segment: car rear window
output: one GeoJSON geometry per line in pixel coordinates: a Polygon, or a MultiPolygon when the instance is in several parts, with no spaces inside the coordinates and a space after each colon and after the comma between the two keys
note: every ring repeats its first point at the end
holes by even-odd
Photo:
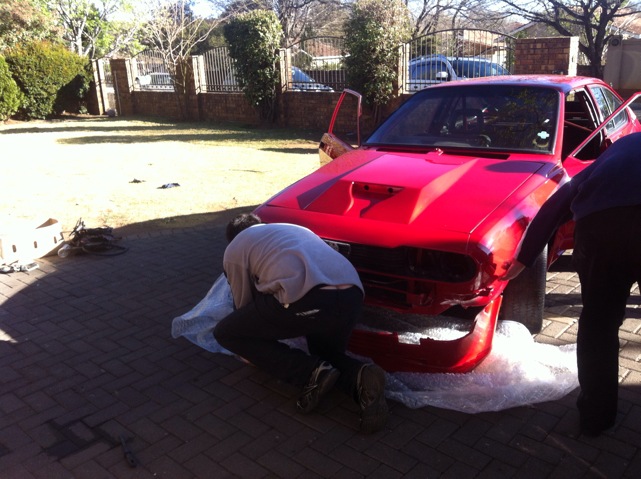
{"type": "Polygon", "coordinates": [[[418,92],[405,103],[368,138],[366,145],[389,145],[430,147],[479,148],[511,152],[552,153],[554,147],[560,94],[552,88],[495,84],[491,85],[435,87],[418,92]]]}
{"type": "Polygon", "coordinates": [[[471,78],[502,75],[508,74],[507,70],[506,70],[498,64],[483,60],[455,60],[450,61],[454,70],[459,77],[471,78]]]}

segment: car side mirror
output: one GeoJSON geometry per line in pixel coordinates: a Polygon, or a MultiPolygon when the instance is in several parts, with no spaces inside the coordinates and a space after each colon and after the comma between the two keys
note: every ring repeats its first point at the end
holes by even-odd
{"type": "Polygon", "coordinates": [[[435,79],[441,81],[448,81],[449,77],[447,71],[439,71],[441,72],[437,72],[435,76],[435,79]]]}

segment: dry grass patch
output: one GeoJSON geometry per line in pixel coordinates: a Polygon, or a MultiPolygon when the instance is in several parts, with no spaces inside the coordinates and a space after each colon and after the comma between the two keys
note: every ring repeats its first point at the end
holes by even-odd
{"type": "Polygon", "coordinates": [[[1,124],[3,193],[0,197],[0,218],[39,221],[52,217],[58,219],[64,231],[69,231],[81,216],[89,226],[125,227],[129,230],[188,226],[207,221],[210,215],[238,208],[251,208],[319,166],[317,146],[322,132],[306,132],[278,129],[256,129],[203,124],[180,124],[157,121],[90,118],[79,120],[1,124]],[[159,187],[175,182],[181,186],[164,189],[159,187]]]}

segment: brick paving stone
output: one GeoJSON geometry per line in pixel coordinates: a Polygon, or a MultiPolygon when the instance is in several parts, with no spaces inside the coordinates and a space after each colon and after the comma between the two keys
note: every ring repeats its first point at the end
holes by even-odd
{"type": "Polygon", "coordinates": [[[432,447],[437,447],[452,434],[458,430],[457,426],[453,423],[440,420],[435,420],[423,433],[419,434],[418,439],[422,442],[432,447]]]}
{"type": "MultiPolygon", "coordinates": [[[[223,479],[229,477],[234,477],[232,474],[226,471],[216,462],[205,456],[205,455],[200,454],[182,463],[184,467],[191,472],[193,478],[218,478],[223,479]]],[[[293,475],[288,477],[294,477],[293,475]]],[[[286,475],[281,477],[287,477],[286,475]]]]}
{"type": "Polygon", "coordinates": [[[292,477],[302,477],[306,470],[306,468],[282,453],[273,450],[255,459],[256,462],[272,473],[276,477],[281,477],[285,478],[292,477]]]}
{"type": "Polygon", "coordinates": [[[334,477],[338,471],[342,468],[342,465],[332,457],[320,453],[309,447],[305,447],[292,456],[292,459],[309,469],[315,472],[322,477],[329,478],[334,477]]]}
{"type": "Polygon", "coordinates": [[[239,477],[251,479],[264,477],[269,472],[259,464],[237,452],[229,456],[221,461],[221,465],[230,472],[239,477]]]}
{"type": "Polygon", "coordinates": [[[360,474],[364,477],[368,477],[379,467],[380,463],[379,458],[372,458],[367,451],[364,453],[353,449],[349,447],[336,447],[329,455],[333,459],[348,468],[360,474]]]}
{"type": "Polygon", "coordinates": [[[496,459],[493,459],[476,477],[480,479],[491,479],[512,477],[516,476],[518,472],[518,468],[496,459]]]}
{"type": "Polygon", "coordinates": [[[479,471],[465,463],[457,461],[446,471],[440,476],[443,479],[462,479],[475,478],[479,473],[479,471]]]}
{"type": "Polygon", "coordinates": [[[380,465],[375,472],[370,475],[368,479],[390,479],[399,478],[403,477],[402,474],[386,465],[380,465]]]}
{"type": "Polygon", "coordinates": [[[528,456],[521,451],[519,451],[507,445],[488,439],[481,439],[474,445],[474,449],[479,451],[488,456],[492,457],[490,464],[498,462],[508,465],[516,470],[527,462],[528,456]]]}
{"type": "Polygon", "coordinates": [[[393,469],[405,474],[416,465],[417,460],[403,451],[392,448],[380,442],[375,442],[368,449],[364,451],[364,453],[382,463],[387,465],[393,469]]]}
{"type": "MultiPolygon", "coordinates": [[[[40,269],[30,274],[0,275],[0,376],[4,382],[0,397],[0,477],[9,479],[113,477],[119,479],[233,477],[370,477],[517,477],[522,478],[613,477],[641,478],[641,352],[641,299],[632,296],[621,331],[621,381],[619,425],[599,438],[576,437],[576,390],[559,400],[497,412],[472,415],[430,407],[412,410],[391,400],[390,421],[384,430],[366,437],[357,432],[358,410],[348,397],[332,392],[318,414],[302,416],[295,411],[296,389],[227,355],[208,353],[185,340],[170,338],[171,320],[196,305],[219,274],[224,243],[222,223],[200,228],[139,235],[126,238],[130,251],[116,258],[77,257],[40,259],[40,269]],[[141,463],[135,470],[126,465],[117,435],[125,434],[141,463]]],[[[574,343],[581,306],[578,276],[569,270],[549,272],[544,328],[535,340],[554,345],[574,343]]]]}
{"type": "Polygon", "coordinates": [[[483,438],[491,426],[491,423],[483,419],[483,414],[472,416],[466,423],[464,428],[461,428],[453,433],[450,437],[466,445],[471,446],[477,443],[482,438],[483,438]]]}
{"type": "Polygon", "coordinates": [[[217,444],[206,452],[206,455],[216,461],[220,461],[232,454],[236,451],[243,448],[252,441],[251,436],[239,430],[237,430],[225,438],[220,440],[217,444]]]}
{"type": "Polygon", "coordinates": [[[490,460],[490,457],[482,451],[470,447],[463,444],[458,441],[448,438],[438,446],[438,450],[454,458],[459,462],[462,462],[477,470],[481,470],[486,467],[490,460]]]}

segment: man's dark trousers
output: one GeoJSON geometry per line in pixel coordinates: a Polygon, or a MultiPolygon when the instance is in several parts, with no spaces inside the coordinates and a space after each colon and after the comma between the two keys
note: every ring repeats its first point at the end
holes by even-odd
{"type": "Polygon", "coordinates": [[[579,319],[577,345],[577,358],[579,381],[581,389],[577,404],[580,414],[582,429],[588,432],[600,432],[614,425],[617,413],[618,383],[619,329],[625,317],[626,306],[633,283],[641,281],[641,205],[612,208],[592,214],[577,221],[575,229],[575,247],[573,253],[573,263],[579,275],[583,308],[579,319]]]}
{"type": "Polygon", "coordinates": [[[343,289],[322,289],[318,287],[313,289],[298,301],[285,307],[279,303],[273,295],[256,292],[251,303],[233,312],[221,321],[214,330],[215,339],[224,347],[278,378],[297,386],[304,386],[320,360],[327,360],[342,373],[336,386],[353,396],[358,372],[363,363],[346,355],[345,351],[352,331],[362,309],[363,295],[358,287],[343,289]],[[310,355],[279,340],[306,337],[310,355]]]}

